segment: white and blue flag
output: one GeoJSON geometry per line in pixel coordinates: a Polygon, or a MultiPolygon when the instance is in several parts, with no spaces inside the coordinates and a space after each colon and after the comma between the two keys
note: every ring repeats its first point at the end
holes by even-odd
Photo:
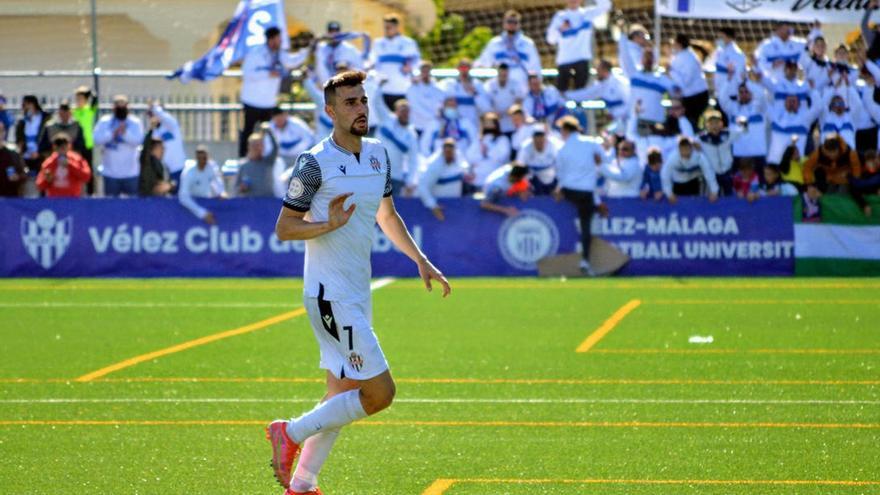
{"type": "Polygon", "coordinates": [[[289,50],[289,44],[283,0],[240,0],[231,20],[214,47],[198,59],[186,63],[167,77],[171,79],[178,78],[185,84],[191,80],[210,81],[220,76],[231,64],[242,60],[250,48],[265,44],[265,30],[271,27],[276,27],[281,31],[282,41],[282,50],[289,50]]]}

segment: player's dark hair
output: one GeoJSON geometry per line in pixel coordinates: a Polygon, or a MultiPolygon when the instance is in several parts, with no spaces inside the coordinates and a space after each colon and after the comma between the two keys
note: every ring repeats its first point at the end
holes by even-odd
{"type": "Polygon", "coordinates": [[[336,74],[327,81],[324,86],[324,99],[326,104],[332,105],[335,103],[336,89],[340,87],[350,87],[362,85],[367,75],[362,71],[349,70],[336,74]]]}

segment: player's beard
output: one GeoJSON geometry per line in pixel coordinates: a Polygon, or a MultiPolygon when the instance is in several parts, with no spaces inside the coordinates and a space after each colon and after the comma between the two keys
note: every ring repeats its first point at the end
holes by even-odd
{"type": "Polygon", "coordinates": [[[366,136],[369,130],[368,122],[365,116],[363,119],[364,123],[363,129],[358,128],[357,126],[360,119],[356,119],[350,126],[350,133],[355,136],[361,137],[366,136]]]}

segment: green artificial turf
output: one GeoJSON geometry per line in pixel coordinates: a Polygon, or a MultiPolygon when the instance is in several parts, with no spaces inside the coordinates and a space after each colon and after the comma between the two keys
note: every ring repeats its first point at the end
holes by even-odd
{"type": "MultiPolygon", "coordinates": [[[[454,294],[445,301],[413,280],[399,280],[374,292],[374,325],[398,384],[398,400],[389,410],[345,429],[320,477],[325,494],[421,494],[438,479],[458,479],[442,494],[771,494],[880,493],[880,279],[609,279],[593,280],[453,279],[454,294]],[[574,352],[578,345],[629,300],[642,301],[587,353],[574,352]],[[688,343],[691,336],[713,337],[710,344],[688,343]]],[[[0,288],[0,493],[153,494],[186,493],[281,494],[268,466],[270,447],[262,435],[265,422],[304,413],[323,393],[323,372],[317,368],[317,347],[305,316],[126,367],[87,383],[75,378],[133,357],[253,323],[300,307],[300,280],[211,279],[207,280],[5,280],[0,288]]]]}

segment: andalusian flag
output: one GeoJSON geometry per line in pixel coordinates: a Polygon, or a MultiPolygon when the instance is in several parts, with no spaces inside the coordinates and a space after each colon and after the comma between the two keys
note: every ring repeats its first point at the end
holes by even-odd
{"type": "Polygon", "coordinates": [[[880,197],[874,196],[866,197],[873,210],[871,218],[866,217],[851,198],[847,196],[836,196],[828,195],[821,198],[821,222],[804,222],[801,218],[800,200],[795,208],[795,270],[797,275],[840,276],[880,276],[880,197]]]}

